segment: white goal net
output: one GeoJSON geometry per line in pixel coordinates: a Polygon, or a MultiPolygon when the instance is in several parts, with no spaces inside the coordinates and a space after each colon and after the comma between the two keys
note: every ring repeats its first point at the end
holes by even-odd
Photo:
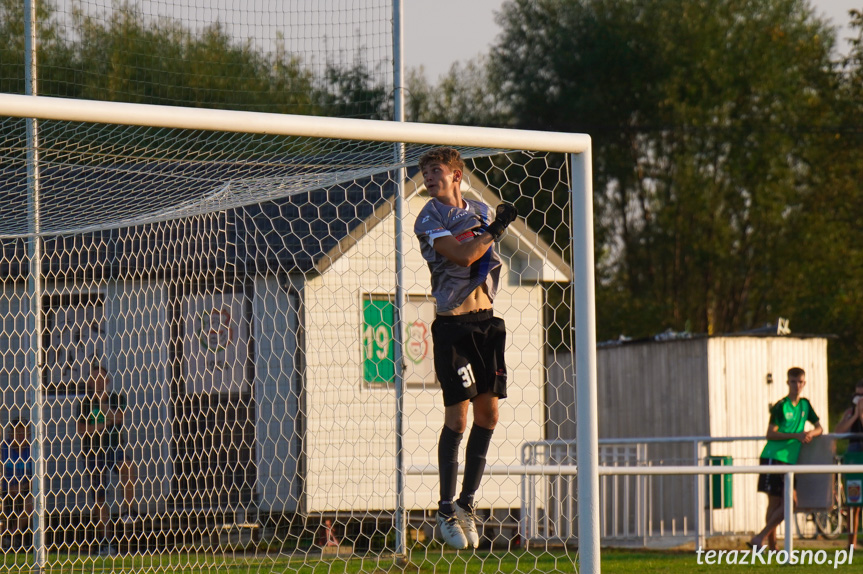
{"type": "MultiPolygon", "coordinates": [[[[574,479],[523,473],[524,465],[575,465],[574,460],[526,460],[524,454],[543,441],[575,439],[574,397],[560,372],[572,368],[571,158],[568,154],[458,145],[468,164],[462,193],[493,207],[502,200],[514,203],[520,214],[497,245],[504,264],[494,312],[506,320],[509,385],[478,496],[481,542],[479,551],[447,552],[433,532],[438,493],[437,441],[443,420],[442,398],[433,371],[430,326],[435,314],[429,274],[411,230],[427,197],[416,160],[431,144],[407,144],[399,161],[390,142],[44,120],[29,124],[39,143],[34,149],[26,120],[10,116],[0,101],[0,247],[0,334],[5,470],[4,488],[30,480],[38,497],[5,492],[1,567],[29,571],[35,561],[52,573],[92,568],[151,572],[375,572],[388,561],[456,571],[478,561],[485,568],[511,560],[521,570],[572,572],[577,531],[574,479]],[[86,426],[119,412],[111,445],[122,456],[108,461],[86,426]],[[33,468],[13,462],[28,442],[38,458],[33,468]],[[395,344],[400,306],[403,338],[400,369],[395,344]],[[93,401],[102,385],[108,402],[93,401]]],[[[380,128],[379,123],[346,120],[347,131],[380,128]]]]}

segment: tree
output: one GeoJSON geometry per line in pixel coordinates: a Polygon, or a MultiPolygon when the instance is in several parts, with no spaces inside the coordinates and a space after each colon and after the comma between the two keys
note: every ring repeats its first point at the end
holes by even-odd
{"type": "Polygon", "coordinates": [[[370,119],[392,119],[392,107],[390,103],[389,92],[384,85],[376,83],[372,73],[366,67],[361,59],[357,59],[352,68],[345,69],[331,63],[327,65],[318,100],[326,115],[370,119]]]}
{"type": "Polygon", "coordinates": [[[859,238],[863,214],[863,130],[863,43],[863,12],[851,11],[851,27],[856,33],[850,52],[836,75],[831,102],[832,118],[802,136],[811,142],[803,158],[807,176],[812,183],[801,194],[799,209],[792,213],[789,227],[793,230],[794,250],[786,280],[796,286],[777,304],[793,313],[799,331],[836,334],[836,338],[830,343],[830,401],[835,410],[840,412],[847,407],[855,382],[863,377],[863,285],[863,250],[859,238]]]}
{"type": "MultiPolygon", "coordinates": [[[[316,77],[299,57],[286,51],[284,38],[277,42],[274,51],[268,52],[232,37],[224,25],[217,22],[195,32],[177,19],[146,17],[133,2],[121,1],[104,14],[87,12],[74,3],[70,18],[75,32],[70,35],[60,19],[52,2],[38,2],[39,92],[43,95],[141,103],[179,105],[279,113],[386,117],[390,112],[386,87],[378,84],[361,62],[352,66],[329,65],[322,77],[316,77]]],[[[24,24],[23,3],[15,0],[0,0],[0,91],[24,93],[24,24]]]]}
{"type": "Polygon", "coordinates": [[[449,72],[437,86],[432,87],[426,79],[422,68],[409,70],[407,77],[406,117],[409,121],[466,125],[503,127],[510,124],[509,110],[496,87],[497,83],[490,76],[490,69],[484,56],[480,57],[463,65],[457,62],[452,65],[449,72]]]}
{"type": "Polygon", "coordinates": [[[802,0],[697,0],[683,3],[636,0],[514,0],[506,4],[499,20],[504,30],[491,54],[492,77],[497,78],[519,127],[584,132],[593,135],[598,269],[598,326],[600,338],[649,335],[668,328],[713,333],[737,331],[769,321],[782,311],[774,303],[786,300],[786,261],[794,255],[792,214],[799,209],[801,194],[810,184],[803,159],[811,140],[800,135],[823,123],[831,112],[833,67],[830,61],[833,33],[802,0]]]}
{"type": "Polygon", "coordinates": [[[72,15],[81,40],[76,41],[76,61],[74,67],[81,74],[77,82],[83,98],[101,100],[214,107],[218,108],[287,113],[314,113],[314,79],[310,72],[303,70],[301,62],[281,49],[271,54],[262,53],[249,43],[237,44],[221,24],[215,23],[194,34],[178,21],[166,18],[147,20],[131,5],[120,5],[107,17],[88,15],[77,9],[72,15]]]}
{"type": "MultiPolygon", "coordinates": [[[[24,3],[19,0],[0,0],[0,92],[21,94],[25,93],[25,42],[24,3]]],[[[63,29],[54,18],[55,9],[49,1],[37,2],[38,41],[37,46],[37,59],[40,66],[54,70],[45,81],[40,81],[40,93],[44,95],[66,95],[57,84],[70,79],[71,62],[73,57],[72,51],[63,34],[63,29]]]]}

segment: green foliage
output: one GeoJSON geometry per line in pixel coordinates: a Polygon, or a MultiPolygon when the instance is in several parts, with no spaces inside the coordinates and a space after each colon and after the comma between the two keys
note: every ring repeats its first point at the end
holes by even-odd
{"type": "Polygon", "coordinates": [[[790,225],[794,240],[794,252],[791,260],[797,263],[787,280],[795,286],[780,303],[794,318],[800,331],[836,334],[830,346],[830,403],[839,411],[847,404],[855,382],[863,377],[863,254],[859,239],[859,230],[863,224],[863,153],[863,131],[860,120],[863,114],[863,13],[852,10],[851,29],[856,34],[849,54],[836,74],[830,102],[833,118],[821,128],[802,135],[810,144],[805,155],[806,176],[811,183],[801,194],[799,209],[794,212],[790,225]]]}
{"type": "Polygon", "coordinates": [[[729,0],[703,0],[683,3],[614,1],[516,0],[503,13],[504,36],[493,52],[493,64],[521,127],[586,132],[594,137],[595,176],[600,284],[599,337],[612,338],[621,333],[642,336],[673,328],[719,333],[744,329],[774,318],[773,304],[789,254],[794,255],[787,228],[805,185],[802,157],[809,142],[799,134],[809,125],[822,122],[829,109],[831,32],[812,16],[804,1],[774,0],[755,3],[729,0]]]}
{"type": "MultiPolygon", "coordinates": [[[[25,61],[24,56],[25,42],[24,3],[20,0],[0,0],[0,92],[21,94],[25,93],[25,61]]],[[[37,2],[38,38],[39,36],[37,58],[40,65],[57,69],[59,72],[54,80],[43,84],[45,96],[56,94],[55,80],[71,78],[68,72],[70,62],[73,56],[63,37],[63,28],[53,19],[54,9],[49,2],[37,2]]]]}
{"type": "MultiPolygon", "coordinates": [[[[85,12],[74,2],[70,17],[73,33],[60,23],[54,6],[47,2],[39,2],[38,60],[39,94],[102,100],[300,114],[384,117],[391,113],[387,101],[387,89],[379,83],[361,60],[346,69],[331,64],[322,78],[316,77],[299,57],[286,51],[283,38],[272,53],[264,51],[250,42],[238,42],[219,21],[199,30],[193,30],[176,19],[145,17],[134,2],[117,2],[107,14],[85,12]]],[[[15,0],[0,0],[0,92],[24,93],[24,38],[23,3],[15,0]]]]}
{"type": "Polygon", "coordinates": [[[509,111],[500,94],[485,58],[481,56],[476,60],[463,65],[459,63],[453,64],[449,72],[436,87],[432,87],[425,78],[423,69],[409,71],[406,80],[407,93],[406,102],[406,117],[408,121],[479,126],[505,126],[510,123],[509,111]]]}
{"type": "Polygon", "coordinates": [[[790,314],[787,304],[800,289],[788,280],[800,262],[795,218],[814,182],[808,156],[817,140],[809,136],[815,127],[834,122],[835,69],[830,60],[834,34],[802,0],[655,2],[628,0],[513,0],[500,16],[504,31],[491,56],[491,65],[519,127],[591,133],[594,143],[597,237],[599,338],[648,335],[670,328],[712,333],[740,331],[790,314]]]}
{"type": "Polygon", "coordinates": [[[388,91],[382,85],[375,85],[372,75],[360,62],[353,69],[345,70],[331,64],[326,67],[325,81],[321,91],[321,105],[329,111],[329,115],[370,119],[388,119],[392,117],[392,110],[388,91]]]}

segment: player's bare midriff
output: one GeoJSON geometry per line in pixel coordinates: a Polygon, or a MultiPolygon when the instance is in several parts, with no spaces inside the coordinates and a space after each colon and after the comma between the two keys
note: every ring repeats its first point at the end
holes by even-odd
{"type": "Polygon", "coordinates": [[[489,297],[485,284],[478,286],[458,307],[451,310],[437,313],[440,315],[449,316],[466,314],[486,310],[492,309],[492,303],[489,297]]]}

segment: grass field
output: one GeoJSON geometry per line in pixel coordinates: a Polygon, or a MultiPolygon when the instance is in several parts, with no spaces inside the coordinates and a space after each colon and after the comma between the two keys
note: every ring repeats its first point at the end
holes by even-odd
{"type": "MultiPolygon", "coordinates": [[[[422,574],[571,573],[577,569],[577,554],[571,550],[457,553],[448,551],[414,552],[408,564],[397,564],[392,557],[358,558],[323,560],[316,556],[303,559],[269,556],[222,555],[209,553],[97,558],[62,555],[51,555],[43,574],[125,573],[146,574],[261,574],[278,573],[317,574],[392,573],[401,572],[422,574]]],[[[774,560],[771,564],[707,564],[703,555],[699,564],[695,552],[677,552],[602,550],[602,572],[614,574],[643,574],[657,572],[673,574],[734,572],[739,574],[775,572],[790,574],[833,571],[857,572],[863,557],[849,564],[833,565],[837,550],[829,548],[820,556],[824,564],[777,565],[774,560]]],[[[31,564],[23,555],[0,558],[0,572],[14,574],[31,572],[31,564]]],[[[743,559],[739,553],[735,561],[743,559]]]]}

